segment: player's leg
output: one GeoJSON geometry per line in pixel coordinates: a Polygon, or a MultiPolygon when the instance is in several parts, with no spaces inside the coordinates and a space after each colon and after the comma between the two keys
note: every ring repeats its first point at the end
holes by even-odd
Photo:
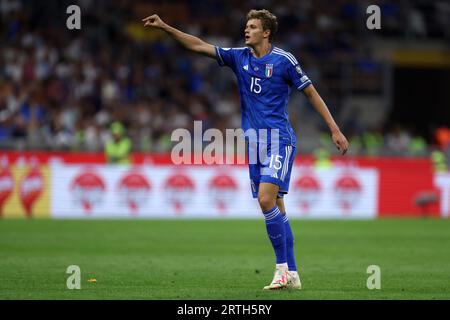
{"type": "Polygon", "coordinates": [[[282,197],[278,197],[276,202],[280,212],[283,217],[284,224],[286,235],[286,244],[287,260],[289,271],[297,271],[293,247],[294,249],[294,239],[292,231],[286,212],[284,203],[284,199],[282,197]]]}
{"type": "Polygon", "coordinates": [[[279,207],[280,211],[283,215],[283,219],[285,227],[286,237],[287,259],[289,270],[288,275],[288,288],[299,289],[301,288],[300,279],[297,270],[295,262],[294,249],[294,239],[292,231],[286,213],[283,197],[288,193],[289,189],[290,179],[295,157],[295,147],[290,145],[286,146],[282,146],[281,151],[284,160],[282,173],[280,177],[280,190],[278,194],[277,204],[279,207]]]}
{"type": "Polygon", "coordinates": [[[277,205],[283,217],[284,224],[286,236],[286,248],[288,268],[289,271],[288,276],[288,280],[287,287],[294,289],[301,289],[301,284],[299,275],[297,271],[297,267],[296,265],[294,251],[294,238],[286,212],[284,202],[282,195],[277,198],[277,205]]]}
{"type": "Polygon", "coordinates": [[[268,236],[272,244],[275,253],[277,265],[287,266],[285,232],[284,221],[276,202],[279,186],[271,183],[263,183],[265,182],[259,184],[258,197],[258,201],[265,219],[266,228],[268,236]]]}
{"type": "Polygon", "coordinates": [[[287,287],[287,273],[288,269],[286,253],[286,233],[283,218],[277,205],[277,197],[279,189],[279,186],[275,184],[263,182],[259,184],[258,200],[265,219],[266,229],[269,238],[275,253],[276,259],[276,270],[271,284],[263,288],[266,289],[281,289],[287,287]]]}

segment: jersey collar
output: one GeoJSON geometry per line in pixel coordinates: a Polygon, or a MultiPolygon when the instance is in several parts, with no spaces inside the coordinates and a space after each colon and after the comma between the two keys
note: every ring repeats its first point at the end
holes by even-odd
{"type": "Polygon", "coordinates": [[[271,55],[273,50],[276,47],[272,44],[271,43],[271,47],[268,53],[263,56],[259,58],[255,57],[253,53],[254,52],[253,49],[250,48],[250,54],[252,58],[258,61],[260,61],[271,55]]]}

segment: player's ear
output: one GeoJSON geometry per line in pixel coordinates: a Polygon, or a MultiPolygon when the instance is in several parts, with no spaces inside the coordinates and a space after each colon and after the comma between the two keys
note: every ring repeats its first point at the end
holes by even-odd
{"type": "Polygon", "coordinates": [[[268,29],[264,31],[263,30],[263,34],[264,38],[269,38],[270,36],[271,31],[268,29]]]}

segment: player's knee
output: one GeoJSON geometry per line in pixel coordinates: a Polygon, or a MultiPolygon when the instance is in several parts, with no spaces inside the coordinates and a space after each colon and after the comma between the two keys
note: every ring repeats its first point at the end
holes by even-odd
{"type": "Polygon", "coordinates": [[[276,199],[275,199],[268,194],[262,193],[258,195],[258,201],[262,210],[265,211],[267,211],[273,208],[276,204],[276,199]]]}

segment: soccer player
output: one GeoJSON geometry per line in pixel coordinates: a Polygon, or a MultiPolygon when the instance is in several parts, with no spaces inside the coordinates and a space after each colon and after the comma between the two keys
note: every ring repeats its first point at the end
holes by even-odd
{"type": "Polygon", "coordinates": [[[287,108],[292,87],[304,93],[330,129],[332,141],[341,153],[345,154],[348,148],[348,143],[329,111],[326,105],[293,55],[273,45],[273,41],[278,25],[276,16],[266,10],[251,10],[248,14],[244,33],[246,47],[238,48],[223,48],[209,44],[194,36],[182,32],[164,23],[158,15],[154,14],[143,19],[144,25],[160,29],[191,51],[216,59],[219,65],[230,67],[236,75],[240,94],[242,117],[242,129],[247,133],[251,128],[259,133],[259,129],[278,130],[277,148],[272,148],[272,136],[266,135],[264,140],[260,135],[247,137],[249,153],[262,148],[266,149],[265,156],[259,157],[258,161],[249,164],[250,177],[253,197],[258,199],[265,220],[267,232],[275,252],[276,262],[274,277],[271,283],[263,289],[270,290],[287,288],[300,289],[301,284],[294,256],[294,240],[285,209],[283,197],[289,191],[289,183],[296,147],[296,137],[288,118],[287,108]]]}

